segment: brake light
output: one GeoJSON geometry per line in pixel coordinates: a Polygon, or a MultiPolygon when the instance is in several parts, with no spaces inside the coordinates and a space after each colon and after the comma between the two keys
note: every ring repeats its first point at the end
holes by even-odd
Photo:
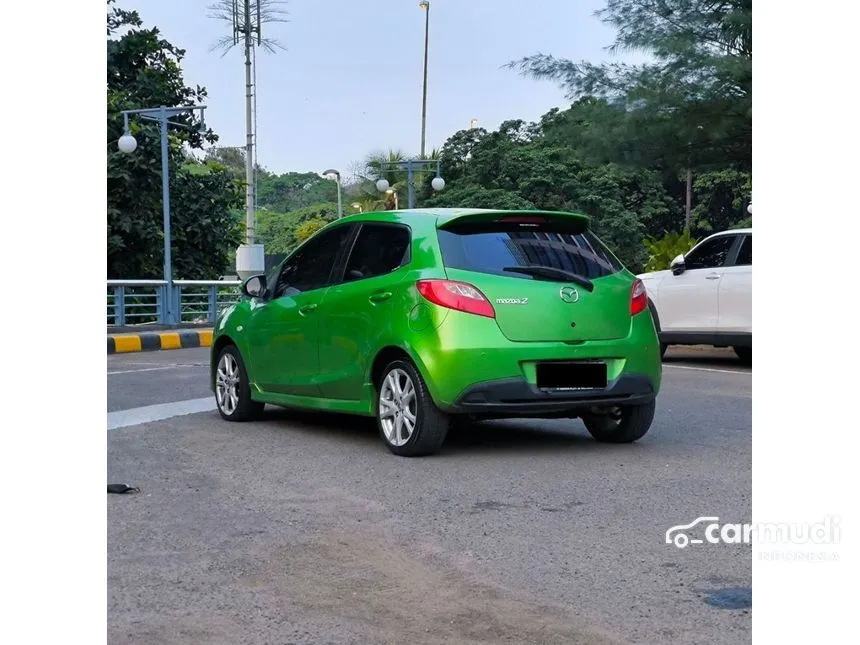
{"type": "Polygon", "coordinates": [[[495,311],[491,304],[480,290],[467,283],[445,280],[421,280],[416,283],[417,289],[424,298],[435,304],[455,310],[487,317],[495,318],[495,311]]]}
{"type": "Polygon", "coordinates": [[[646,289],[644,283],[638,279],[633,284],[631,294],[630,310],[631,316],[637,315],[643,311],[648,307],[648,302],[646,289]]]}
{"type": "Polygon", "coordinates": [[[547,218],[538,216],[505,216],[496,221],[510,223],[533,224],[542,224],[548,222],[547,218]]]}

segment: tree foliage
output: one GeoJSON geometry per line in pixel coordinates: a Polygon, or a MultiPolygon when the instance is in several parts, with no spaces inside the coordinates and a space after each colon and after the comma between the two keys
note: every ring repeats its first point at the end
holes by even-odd
{"type": "Polygon", "coordinates": [[[688,229],[681,233],[671,232],[659,238],[649,238],[645,240],[645,246],[649,256],[645,266],[645,271],[656,271],[668,269],[674,258],[681,254],[686,254],[698,241],[691,236],[688,229]]]}
{"type": "Polygon", "coordinates": [[[321,221],[327,223],[337,218],[337,203],[325,202],[285,213],[267,210],[261,210],[257,212],[257,223],[256,235],[258,243],[263,244],[267,253],[272,254],[279,254],[288,253],[302,241],[299,237],[299,228],[309,222],[321,221]]]}
{"type": "Polygon", "coordinates": [[[289,172],[279,175],[266,173],[258,179],[257,196],[257,203],[259,207],[281,212],[288,212],[324,202],[337,202],[337,187],[335,182],[312,172],[289,172]]]}
{"type": "Polygon", "coordinates": [[[315,233],[324,227],[328,222],[321,218],[314,218],[304,222],[297,227],[295,234],[297,243],[300,244],[309,238],[315,233]]]}
{"type": "Polygon", "coordinates": [[[643,64],[576,62],[544,54],[532,55],[508,64],[526,75],[559,83],[571,98],[594,97],[606,99],[616,109],[617,114],[604,113],[610,120],[611,144],[622,156],[634,147],[643,162],[663,168],[729,166],[749,170],[751,163],[752,52],[752,0],[607,0],[607,6],[596,14],[618,31],[612,50],[618,51],[639,50],[651,58],[643,64]],[[627,139],[628,146],[622,145],[622,137],[627,139]]]}
{"type": "MultiPolygon", "coordinates": [[[[138,12],[111,7],[113,0],[107,0],[107,198],[108,278],[162,278],[163,252],[163,213],[160,132],[158,124],[132,119],[129,126],[139,145],[133,154],[120,153],[115,143],[123,133],[122,110],[166,106],[196,105],[206,98],[205,88],[185,86],[180,64],[185,52],[161,38],[158,28],[144,29],[138,12]]],[[[241,203],[241,196],[228,173],[214,167],[203,173],[198,167],[187,168],[185,148],[201,148],[204,142],[214,143],[218,139],[210,129],[200,134],[195,118],[188,114],[171,119],[192,127],[171,129],[169,137],[169,180],[172,208],[172,255],[175,267],[174,278],[209,278],[222,272],[229,256],[229,249],[238,244],[240,238],[233,220],[233,212],[241,203]]]]}
{"type": "MultiPolygon", "coordinates": [[[[451,206],[512,209],[569,210],[584,212],[591,216],[593,229],[609,243],[623,261],[634,269],[641,268],[646,258],[643,243],[646,232],[679,218],[678,208],[668,195],[657,172],[645,169],[609,163],[595,163],[559,138],[552,126],[561,115],[554,110],[538,123],[528,123],[518,120],[506,121],[494,132],[478,129],[457,132],[442,146],[441,155],[447,186],[443,192],[436,194],[428,187],[419,195],[421,206],[451,206]]],[[[574,104],[566,117],[574,124],[580,119],[576,112],[589,110],[587,104],[574,104]]]]}

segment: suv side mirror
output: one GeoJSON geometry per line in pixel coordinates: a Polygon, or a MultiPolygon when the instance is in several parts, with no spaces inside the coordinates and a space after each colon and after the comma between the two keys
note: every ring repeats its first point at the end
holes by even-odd
{"type": "Polygon", "coordinates": [[[266,290],[266,279],[265,275],[261,274],[259,275],[252,276],[243,283],[241,290],[243,294],[250,297],[257,298],[262,297],[266,290]]]}
{"type": "Polygon", "coordinates": [[[680,254],[671,261],[670,268],[674,275],[679,275],[685,271],[685,258],[683,254],[680,254]]]}

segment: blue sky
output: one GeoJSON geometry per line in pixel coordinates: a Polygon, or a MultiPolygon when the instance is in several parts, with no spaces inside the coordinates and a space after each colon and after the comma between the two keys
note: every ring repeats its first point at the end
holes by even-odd
{"type": "MultiPolygon", "coordinates": [[[[424,15],[416,0],[291,0],[284,5],[289,22],[263,28],[287,47],[273,55],[261,50],[257,56],[259,163],[271,171],[321,171],[332,166],[347,175],[351,167],[372,151],[390,148],[416,155],[420,150],[424,15]]],[[[441,146],[450,135],[477,119],[479,126],[494,130],[505,119],[535,120],[553,107],[569,105],[560,89],[552,83],[524,78],[502,66],[510,60],[540,52],[573,59],[605,60],[611,58],[604,48],[613,41],[613,31],[592,15],[604,0],[431,0],[428,87],[427,150],[441,146]]],[[[220,146],[244,145],[244,69],[240,47],[223,56],[210,48],[230,27],[207,16],[213,0],[119,0],[117,6],[138,10],[146,27],[158,26],[166,39],[187,51],[183,64],[186,84],[199,84],[209,89],[207,122],[220,135],[220,146]]]]}

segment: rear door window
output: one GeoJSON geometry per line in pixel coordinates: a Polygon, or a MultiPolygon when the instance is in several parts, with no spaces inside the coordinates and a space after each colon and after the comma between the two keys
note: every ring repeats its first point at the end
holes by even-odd
{"type": "Polygon", "coordinates": [[[388,274],[409,262],[410,254],[410,231],[406,226],[395,224],[370,223],[362,225],[346,266],[343,281],[348,282],[388,274]]]}
{"type": "Polygon", "coordinates": [[[591,280],[607,276],[623,270],[623,266],[600,240],[590,231],[575,233],[556,231],[549,225],[537,230],[487,230],[483,228],[477,231],[461,230],[438,230],[438,236],[445,266],[451,268],[532,280],[538,277],[516,272],[514,268],[546,267],[572,273],[591,280]]]}

